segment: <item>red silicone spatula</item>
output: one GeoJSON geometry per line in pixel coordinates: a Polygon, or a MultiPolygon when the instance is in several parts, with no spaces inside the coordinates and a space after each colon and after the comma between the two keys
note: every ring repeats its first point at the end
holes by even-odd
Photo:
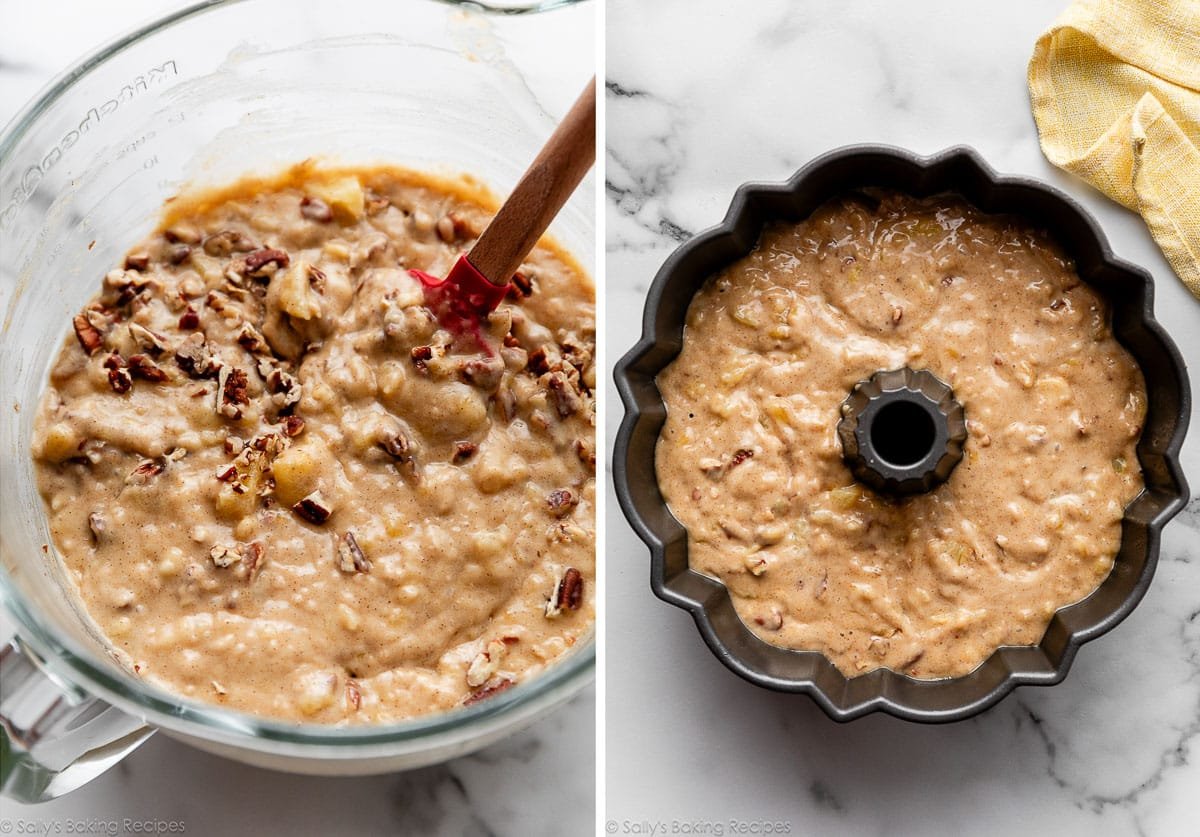
{"type": "Polygon", "coordinates": [[[409,271],[424,285],[426,298],[442,325],[456,333],[478,335],[480,321],[499,305],[506,295],[512,277],[594,162],[595,156],[595,81],[593,77],[470,251],[460,256],[444,280],[418,270],[409,271]]]}

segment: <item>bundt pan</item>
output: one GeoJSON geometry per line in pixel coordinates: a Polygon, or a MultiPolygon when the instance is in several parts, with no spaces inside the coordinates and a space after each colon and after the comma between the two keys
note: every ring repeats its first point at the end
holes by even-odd
{"type": "Polygon", "coordinates": [[[658,597],[691,613],[706,643],[724,664],[746,680],[775,691],[808,693],[831,718],[844,722],[878,711],[916,722],[946,722],[964,719],[992,706],[1019,685],[1052,685],[1063,680],[1080,645],[1111,630],[1131,612],[1149,587],[1157,560],[1162,526],[1184,506],[1188,492],[1178,458],[1190,412],[1190,397],[1183,358],[1152,315],[1153,283],[1147,271],[1114,257],[1095,221],[1068,196],[1033,179],[999,176],[971,149],[959,147],[926,158],[890,147],[851,146],[820,156],[785,183],[743,185],[736,193],[723,222],[689,240],[667,259],[651,286],[645,307],[642,339],[616,365],[615,379],[626,410],[613,450],[615,489],[624,514],[651,551],[651,586],[658,597]],[[694,295],[715,272],[751,251],[767,221],[804,219],[823,202],[847,191],[867,187],[892,188],[918,197],[947,192],[959,195],[986,212],[1016,214],[1049,231],[1075,260],[1080,277],[1104,296],[1113,308],[1113,332],[1139,363],[1148,389],[1148,414],[1137,449],[1146,489],[1126,507],[1120,549],[1108,579],[1087,599],[1056,611],[1039,645],[1001,647],[969,675],[939,680],[917,680],[883,668],[847,679],[820,652],[787,650],[758,639],[739,619],[725,585],[689,568],[686,530],[670,513],[658,489],[654,449],[667,412],[655,379],[681,350],[686,311],[694,295]]]}

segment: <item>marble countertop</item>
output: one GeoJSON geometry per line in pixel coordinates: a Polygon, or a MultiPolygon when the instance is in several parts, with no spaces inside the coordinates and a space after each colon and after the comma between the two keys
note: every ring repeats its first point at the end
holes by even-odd
{"type": "MultiPolygon", "coordinates": [[[[441,765],[406,773],[351,779],[300,777],[253,768],[202,753],[158,734],[108,773],[64,798],[31,807],[0,799],[0,828],[41,827],[53,834],[128,818],[183,822],[187,835],[370,835],[394,833],[432,835],[553,835],[589,833],[594,819],[594,691],[591,686],[569,704],[523,732],[478,753],[441,765]],[[569,737],[569,749],[557,744],[569,737]]],[[[101,3],[84,0],[56,0],[55,4],[0,0],[0,124],[5,123],[54,75],[105,40],[184,3],[158,0],[123,0],[101,3]]],[[[524,50],[533,46],[556,51],[565,66],[588,67],[594,48],[594,4],[552,12],[558,37],[549,39],[536,17],[524,29],[530,40],[511,49],[518,67],[524,50]]],[[[577,92],[579,72],[539,76],[526,71],[530,86],[549,113],[564,113],[577,92]]],[[[13,627],[0,611],[0,641],[6,641],[13,627]]]]}
{"type": "MultiPolygon", "coordinates": [[[[1196,500],[1165,530],[1158,572],[1144,601],[1122,626],[1082,649],[1065,683],[1052,688],[1021,688],[981,717],[949,726],[920,726],[877,715],[845,725],[833,724],[805,697],[771,693],[739,680],[711,655],[685,613],[655,600],[649,589],[647,551],[622,518],[608,491],[606,649],[606,829],[608,834],[1148,834],[1195,834],[1200,782],[1200,503],[1196,500]]],[[[1035,40],[1066,4],[1024,0],[971,4],[761,0],[752,4],[694,0],[609,0],[607,31],[607,339],[612,362],[637,339],[645,291],[661,263],[682,240],[722,219],[736,186],[748,180],[784,180],[808,160],[841,144],[881,141],[928,154],[956,144],[973,145],[998,171],[1036,176],[1070,193],[1096,215],[1117,254],[1149,269],[1156,279],[1156,313],[1190,363],[1193,394],[1200,391],[1200,305],[1173,275],[1139,218],[1049,165],[1040,153],[1025,86],[1026,68],[1035,40]]],[[[1200,485],[1200,417],[1193,415],[1183,466],[1194,489],[1200,485]]],[[[606,430],[611,441],[622,412],[610,382],[606,430]]]]}

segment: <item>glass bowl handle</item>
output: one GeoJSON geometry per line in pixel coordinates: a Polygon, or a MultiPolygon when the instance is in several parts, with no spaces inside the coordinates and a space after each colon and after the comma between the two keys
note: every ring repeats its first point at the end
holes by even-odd
{"type": "Polygon", "coordinates": [[[70,792],[106,771],[154,733],[154,728],[48,673],[39,657],[17,636],[0,648],[0,795],[25,803],[42,802],[70,792]]]}

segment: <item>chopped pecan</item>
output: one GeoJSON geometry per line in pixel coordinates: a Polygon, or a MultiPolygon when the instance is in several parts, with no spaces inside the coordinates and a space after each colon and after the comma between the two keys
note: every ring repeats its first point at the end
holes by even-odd
{"type": "Polygon", "coordinates": [[[503,360],[499,357],[475,358],[464,361],[459,369],[464,380],[487,391],[494,391],[500,383],[505,368],[503,360]]]}
{"type": "Polygon", "coordinates": [[[193,378],[210,378],[216,376],[222,368],[222,364],[213,354],[209,348],[203,334],[196,333],[191,335],[180,344],[176,351],[175,358],[181,370],[193,378]]]}
{"type": "Polygon", "coordinates": [[[518,404],[516,395],[511,386],[504,384],[496,392],[494,398],[497,406],[501,415],[505,420],[510,422],[516,418],[518,414],[518,404]]]}
{"type": "Polygon", "coordinates": [[[265,433],[257,436],[250,442],[248,447],[252,450],[264,453],[268,458],[272,459],[284,451],[290,444],[285,437],[277,433],[265,433]]]}
{"type": "Polygon", "coordinates": [[[137,323],[131,322],[128,326],[131,337],[146,353],[156,357],[167,349],[167,344],[165,338],[137,323]]]}
{"type": "Polygon", "coordinates": [[[153,362],[147,355],[135,354],[128,359],[128,370],[133,377],[160,384],[168,379],[167,373],[153,362]]]}
{"type": "Polygon", "coordinates": [[[125,360],[117,353],[113,352],[104,360],[103,365],[108,371],[108,380],[112,389],[119,394],[123,394],[129,391],[132,385],[132,379],[125,360]]]}
{"type": "Polygon", "coordinates": [[[386,197],[367,192],[365,202],[365,210],[368,215],[373,216],[384,210],[390,205],[390,200],[386,197]]]}
{"type": "Polygon", "coordinates": [[[758,577],[766,573],[769,568],[766,559],[754,555],[745,558],[744,565],[747,571],[753,576],[758,577]]]}
{"type": "Polygon", "coordinates": [[[509,298],[522,298],[529,297],[533,291],[533,287],[532,278],[519,271],[514,273],[510,281],[509,298]]]}
{"type": "Polygon", "coordinates": [[[515,681],[510,678],[500,678],[473,692],[466,696],[462,702],[462,705],[466,706],[491,697],[502,692],[515,685],[515,681]]]}
{"type": "Polygon", "coordinates": [[[270,351],[269,347],[260,331],[249,323],[244,323],[236,338],[239,345],[252,354],[269,355],[270,351]]]}
{"type": "Polygon", "coordinates": [[[596,452],[594,443],[590,440],[578,439],[575,443],[574,448],[577,455],[582,463],[594,471],[596,466],[596,452]]]}
{"type": "Polygon", "coordinates": [[[142,460],[126,478],[126,483],[129,484],[135,483],[140,484],[144,484],[152,478],[163,472],[165,466],[163,462],[155,460],[142,460]]]}
{"type": "Polygon", "coordinates": [[[458,240],[472,237],[475,233],[467,221],[455,212],[451,211],[437,221],[435,228],[438,236],[444,243],[453,243],[458,240]]]}
{"type": "Polygon", "coordinates": [[[305,421],[302,417],[294,415],[289,415],[284,418],[283,425],[283,434],[290,438],[300,435],[305,430],[305,421]]]}
{"type": "Polygon", "coordinates": [[[198,328],[200,324],[199,315],[193,306],[189,304],[180,318],[178,322],[178,327],[182,330],[194,330],[198,328]]]}
{"type": "Polygon", "coordinates": [[[297,378],[279,367],[271,365],[266,361],[260,361],[258,371],[262,376],[265,368],[269,367],[264,377],[266,388],[272,395],[272,401],[283,413],[291,410],[302,398],[302,386],[297,378]]]}
{"type": "Polygon", "coordinates": [[[428,374],[428,367],[427,362],[433,358],[434,350],[432,346],[425,345],[413,347],[410,353],[413,362],[418,371],[424,374],[428,374]]]}
{"type": "Polygon", "coordinates": [[[107,528],[107,520],[98,512],[94,511],[89,514],[88,520],[89,528],[91,532],[93,544],[99,545],[104,538],[107,528]]]}
{"type": "Polygon", "coordinates": [[[590,364],[594,354],[594,341],[580,338],[571,331],[562,339],[560,344],[563,357],[578,370],[583,370],[590,364]]]}
{"type": "Polygon", "coordinates": [[[73,325],[76,336],[82,348],[90,356],[100,349],[103,344],[103,337],[99,330],[91,323],[86,315],[81,313],[73,317],[73,325]]]}
{"type": "Polygon", "coordinates": [[[287,253],[275,248],[262,248],[249,253],[244,258],[247,275],[253,275],[259,273],[268,264],[274,263],[279,270],[285,268],[290,264],[290,259],[287,253]]]}
{"type": "Polygon", "coordinates": [[[104,285],[110,292],[105,294],[105,300],[114,301],[117,306],[127,305],[149,285],[150,280],[136,271],[119,269],[108,272],[104,279],[104,285]],[[115,301],[110,293],[116,291],[115,301]]]}
{"type": "Polygon", "coordinates": [[[386,436],[378,445],[391,457],[401,462],[410,462],[414,452],[413,444],[406,434],[398,430],[386,436]]]}
{"type": "Polygon", "coordinates": [[[467,685],[471,687],[481,686],[497,673],[505,655],[506,645],[504,641],[497,639],[493,639],[488,642],[484,650],[478,653],[469,665],[466,675],[467,685]]]}
{"type": "Polygon", "coordinates": [[[311,493],[292,506],[292,510],[307,521],[316,525],[324,524],[332,514],[332,509],[319,490],[311,493]]]}
{"type": "Polygon", "coordinates": [[[248,252],[256,249],[255,243],[243,233],[231,230],[224,230],[206,237],[203,242],[203,249],[206,254],[217,257],[227,257],[236,252],[248,252]]]}
{"type": "Polygon", "coordinates": [[[727,462],[712,458],[704,458],[699,460],[698,464],[701,470],[705,475],[714,480],[720,480],[732,469],[753,457],[753,450],[747,449],[737,449],[727,462]]]}
{"type": "Polygon", "coordinates": [[[556,618],[565,610],[577,610],[582,606],[584,590],[584,581],[582,575],[576,568],[568,567],[557,582],[545,609],[545,617],[550,618],[556,618]]]}
{"type": "Polygon", "coordinates": [[[166,260],[173,265],[178,265],[188,258],[192,252],[192,247],[186,244],[176,243],[165,248],[164,253],[166,260]]]}
{"type": "Polygon", "coordinates": [[[579,498],[575,493],[568,489],[556,489],[549,494],[547,498],[547,503],[549,511],[556,517],[563,517],[570,513],[579,503],[579,498]]]}
{"type": "Polygon", "coordinates": [[[215,545],[210,549],[210,557],[216,567],[227,568],[238,562],[242,562],[247,574],[252,576],[259,567],[265,552],[260,542],[254,542],[239,544],[233,546],[215,545]]]}
{"type": "Polygon", "coordinates": [[[370,571],[371,563],[365,556],[352,531],[346,531],[337,545],[337,563],[340,570],[347,573],[366,573],[370,571]]]}
{"type": "Polygon", "coordinates": [[[323,223],[329,222],[333,220],[333,214],[331,209],[322,199],[306,196],[301,199],[300,206],[300,213],[305,219],[323,223]]]}
{"type": "Polygon", "coordinates": [[[222,367],[219,372],[218,381],[219,403],[216,411],[226,417],[236,420],[241,419],[243,415],[242,407],[249,404],[248,389],[248,376],[241,368],[222,367]]]}
{"type": "Polygon", "coordinates": [[[467,441],[460,441],[455,443],[455,448],[452,460],[456,465],[464,462],[476,453],[477,449],[477,445],[467,441]]]}
{"type": "Polygon", "coordinates": [[[314,265],[309,264],[308,267],[308,278],[310,286],[316,291],[323,294],[325,290],[327,278],[326,273],[314,265]]]}
{"type": "Polygon", "coordinates": [[[252,576],[261,567],[265,554],[265,550],[260,542],[255,541],[240,546],[239,551],[243,558],[248,573],[252,576]]]}
{"type": "Polygon", "coordinates": [[[584,581],[582,575],[577,569],[570,567],[565,572],[557,591],[557,604],[560,609],[577,610],[582,606],[584,590],[584,581]]]}
{"type": "Polygon", "coordinates": [[[560,417],[566,418],[584,408],[584,401],[580,394],[564,372],[551,372],[545,380],[552,395],[556,409],[560,417]]]}
{"type": "Polygon", "coordinates": [[[150,258],[149,254],[144,251],[140,251],[136,253],[131,253],[126,256],[123,267],[127,270],[143,271],[149,266],[150,258]]]}
{"type": "Polygon", "coordinates": [[[92,303],[82,312],[87,321],[95,328],[103,333],[106,331],[111,323],[120,321],[121,317],[119,313],[113,311],[102,303],[97,301],[92,303]]]}
{"type": "Polygon", "coordinates": [[[242,561],[242,556],[236,547],[231,547],[223,545],[214,545],[210,550],[210,557],[216,567],[226,568],[237,562],[242,561]]]}
{"type": "Polygon", "coordinates": [[[550,358],[546,346],[541,346],[529,354],[528,367],[530,371],[539,376],[550,371],[550,358]]]}
{"type": "Polygon", "coordinates": [[[224,311],[230,303],[230,298],[225,294],[217,290],[211,290],[206,296],[205,302],[210,309],[219,313],[224,311]]]}
{"type": "Polygon", "coordinates": [[[215,477],[222,482],[234,482],[239,476],[237,467],[232,463],[219,467],[215,477]]]}

